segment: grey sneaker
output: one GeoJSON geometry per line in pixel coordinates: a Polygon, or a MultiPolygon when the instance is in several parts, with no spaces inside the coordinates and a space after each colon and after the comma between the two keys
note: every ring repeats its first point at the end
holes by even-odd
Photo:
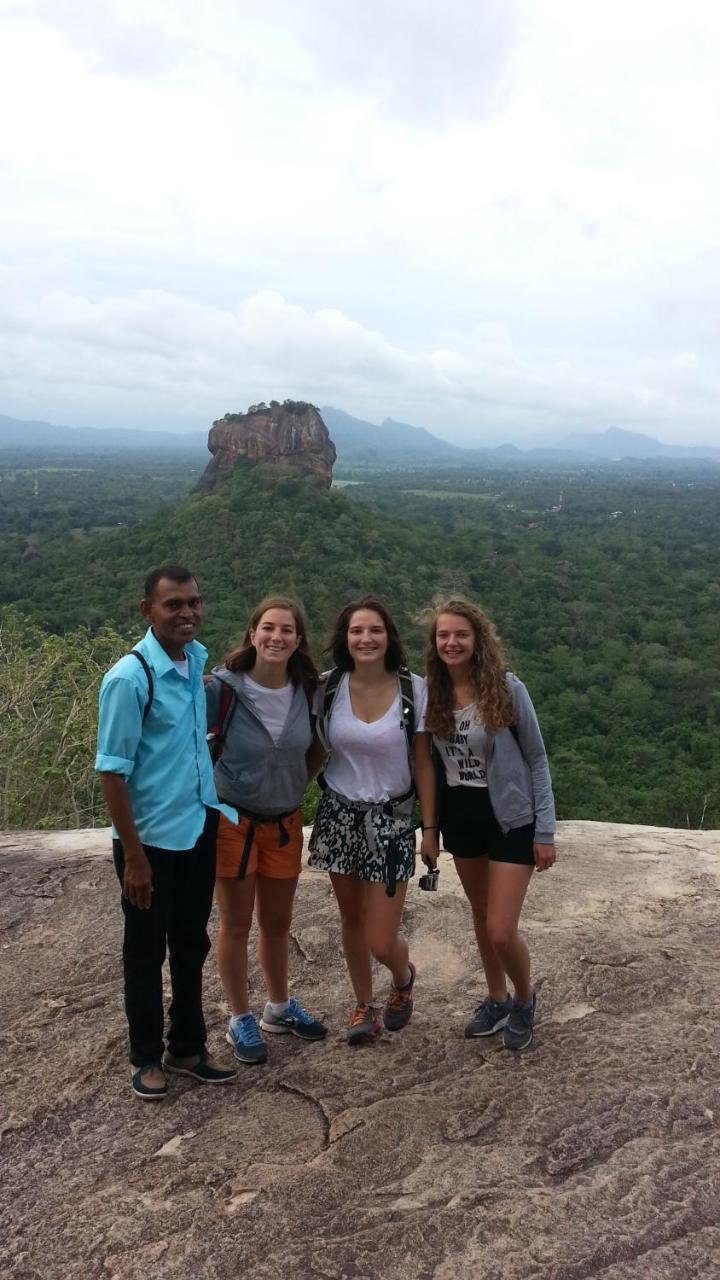
{"type": "Polygon", "coordinates": [[[535,1011],[536,1005],[536,993],[533,992],[531,999],[525,1003],[513,999],[509,1018],[503,1033],[503,1042],[506,1049],[519,1050],[526,1048],[532,1042],[535,1011]]]}
{"type": "Polygon", "coordinates": [[[471,1038],[491,1036],[504,1028],[508,1021],[512,1007],[512,999],[508,996],[504,1001],[499,1002],[487,997],[476,1007],[473,1017],[465,1028],[464,1034],[466,1038],[471,1038]]]}
{"type": "Polygon", "coordinates": [[[386,1029],[393,1031],[401,1030],[410,1020],[413,1009],[413,1001],[412,992],[416,976],[416,969],[412,962],[408,960],[408,965],[411,976],[407,984],[399,988],[393,984],[383,1010],[383,1021],[386,1029]]]}
{"type": "Polygon", "coordinates": [[[291,1033],[301,1039],[309,1041],[318,1041],[324,1039],[327,1035],[327,1027],[313,1016],[302,1006],[298,1000],[293,997],[288,1002],[288,1007],[283,1014],[274,1014],[268,1002],[265,1006],[260,1023],[263,1031],[279,1034],[291,1033]]]}
{"type": "Polygon", "coordinates": [[[346,1037],[349,1045],[357,1045],[375,1040],[381,1032],[381,1024],[374,1006],[365,1004],[358,1004],[351,1017],[346,1030],[346,1037]]]}

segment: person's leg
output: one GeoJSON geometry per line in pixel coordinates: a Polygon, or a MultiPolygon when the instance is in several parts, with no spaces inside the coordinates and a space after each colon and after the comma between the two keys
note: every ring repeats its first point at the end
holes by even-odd
{"type": "Polygon", "coordinates": [[[489,942],[514,986],[516,1000],[525,1003],[533,996],[530,981],[530,959],[527,945],[518,932],[519,918],[534,867],[523,864],[495,861],[491,859],[488,864],[487,931],[489,942]]]}
{"type": "Polygon", "coordinates": [[[367,884],[354,875],[347,875],[331,872],[330,877],[340,912],[343,949],[352,986],[359,1005],[372,1005],[372,975],[371,954],[366,931],[367,921],[367,884]]]}
{"type": "Polygon", "coordinates": [[[254,910],[257,876],[253,874],[243,880],[222,876],[216,879],[215,893],[220,919],[216,942],[217,963],[222,985],[231,1008],[232,1014],[236,1016],[246,1014],[250,1009],[248,985],[248,941],[254,910]]]}
{"type": "Polygon", "coordinates": [[[280,879],[258,874],[256,894],[257,919],[259,939],[258,954],[270,1001],[280,1003],[288,1000],[288,945],[294,899],[299,878],[280,879]]]}
{"type": "Polygon", "coordinates": [[[472,910],[474,929],[490,998],[496,1002],[503,1003],[508,997],[505,969],[501,959],[490,941],[487,924],[489,872],[489,862],[487,856],[454,858],[455,866],[464,891],[472,910]]]}
{"type": "Polygon", "coordinates": [[[178,1059],[206,1053],[206,1029],[202,1005],[202,971],[210,946],[207,926],[211,910],[215,883],[217,811],[208,810],[204,829],[194,848],[176,854],[176,873],[168,918],[168,947],[173,997],[169,1012],[168,1046],[171,1054],[178,1059]]]}
{"type": "MultiPolygon", "coordinates": [[[[130,1060],[137,1067],[160,1062],[163,1052],[164,1013],[163,1009],[162,968],[165,956],[168,914],[174,876],[174,852],[145,846],[145,852],[152,866],[153,888],[149,909],[142,910],[132,905],[123,897],[121,901],[124,918],[123,960],[125,1007],[129,1026],[130,1060]]],[[[113,840],[113,859],[121,886],[123,881],[124,859],[121,841],[113,840]]]]}
{"type": "Polygon", "coordinates": [[[397,881],[395,896],[389,897],[383,884],[371,883],[366,884],[367,917],[366,930],[367,944],[374,958],[390,970],[395,987],[402,988],[412,981],[412,974],[409,965],[409,950],[407,941],[400,931],[400,927],[407,888],[407,881],[397,881]]]}

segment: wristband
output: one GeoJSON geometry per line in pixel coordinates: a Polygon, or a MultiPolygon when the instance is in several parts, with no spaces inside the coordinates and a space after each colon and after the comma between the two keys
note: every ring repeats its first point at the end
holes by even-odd
{"type": "Polygon", "coordinates": [[[421,825],[421,831],[423,832],[436,830],[440,829],[435,825],[421,825]]]}

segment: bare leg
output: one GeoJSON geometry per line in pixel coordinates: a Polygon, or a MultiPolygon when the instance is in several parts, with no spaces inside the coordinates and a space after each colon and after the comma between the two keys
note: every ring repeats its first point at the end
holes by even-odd
{"type": "Polygon", "coordinates": [[[215,893],[220,915],[220,923],[216,943],[218,967],[222,984],[234,1015],[243,1014],[249,1012],[248,973],[248,939],[252,921],[256,884],[256,877],[254,874],[243,880],[220,876],[216,881],[215,893]]]}
{"type": "Polygon", "coordinates": [[[351,982],[357,1002],[361,1004],[373,1004],[371,954],[366,932],[367,910],[367,885],[356,876],[346,875],[330,872],[330,879],[340,909],[343,949],[351,982]]]}
{"type": "Polygon", "coordinates": [[[368,910],[366,932],[370,951],[376,960],[390,970],[395,987],[405,986],[411,979],[408,942],[399,931],[407,888],[407,882],[397,882],[395,897],[388,897],[383,884],[366,884],[368,910]]]}
{"type": "Polygon", "coordinates": [[[257,874],[256,908],[259,937],[258,950],[259,958],[270,1001],[279,1003],[288,1000],[288,943],[291,924],[293,903],[299,877],[279,879],[257,874]]]}
{"type": "Polygon", "coordinates": [[[534,868],[522,865],[491,861],[488,868],[488,890],[487,929],[490,942],[514,986],[517,999],[524,1002],[530,998],[532,991],[530,980],[530,958],[526,943],[518,933],[518,922],[528,887],[534,868]]]}
{"type": "Polygon", "coordinates": [[[489,998],[502,1003],[507,997],[506,973],[502,960],[496,952],[489,938],[487,924],[489,874],[489,862],[487,856],[473,858],[454,858],[455,866],[464,891],[472,910],[474,929],[488,988],[489,998]]]}

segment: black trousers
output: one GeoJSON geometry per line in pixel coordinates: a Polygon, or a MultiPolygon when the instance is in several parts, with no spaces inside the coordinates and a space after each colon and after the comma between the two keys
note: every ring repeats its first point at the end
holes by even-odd
{"type": "MultiPolygon", "coordinates": [[[[205,1052],[206,1030],[202,1006],[202,969],[211,945],[207,931],[215,881],[215,853],[218,812],[208,808],[204,829],[193,849],[178,851],[143,845],[152,869],[153,889],[150,908],[142,911],[121,897],[124,920],[123,956],[125,1007],[129,1025],[131,1062],[139,1067],[162,1059],[164,1024],[162,966],[168,951],[173,999],[169,1008],[168,1049],[181,1058],[205,1052]]],[[[121,886],[123,881],[124,855],[121,842],[113,839],[113,859],[121,886]]]]}

